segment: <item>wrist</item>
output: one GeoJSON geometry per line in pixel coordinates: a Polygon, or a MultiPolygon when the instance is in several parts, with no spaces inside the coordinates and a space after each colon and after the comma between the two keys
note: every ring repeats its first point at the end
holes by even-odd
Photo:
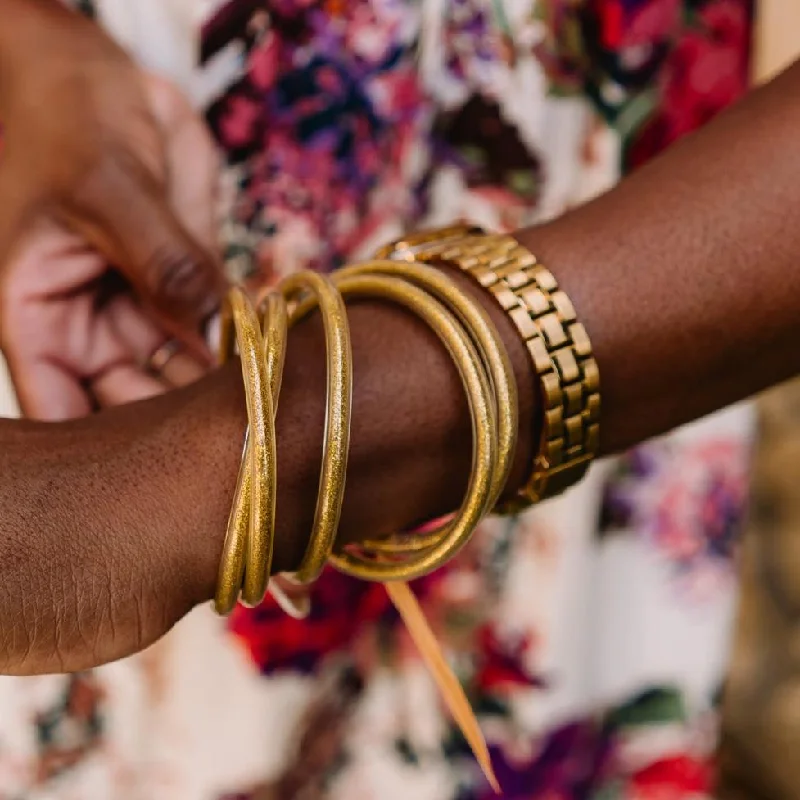
{"type": "MultiPolygon", "coordinates": [[[[351,436],[346,488],[339,530],[339,544],[394,532],[459,506],[471,466],[471,436],[470,417],[458,373],[435,335],[416,317],[391,303],[366,301],[347,304],[351,332],[354,374],[351,436]]],[[[314,314],[291,331],[277,422],[278,456],[278,498],[277,545],[291,561],[279,566],[280,554],[276,549],[275,569],[292,569],[303,555],[313,519],[321,464],[324,427],[326,383],[324,337],[319,315],[314,314]]]]}
{"type": "MultiPolygon", "coordinates": [[[[409,313],[389,303],[366,301],[348,304],[353,351],[354,394],[350,452],[345,496],[339,530],[339,544],[387,535],[450,512],[461,503],[472,464],[472,435],[470,414],[459,375],[444,347],[426,325],[409,313]]],[[[185,527],[183,568],[192,573],[196,603],[212,597],[243,444],[246,416],[240,367],[237,361],[186,393],[189,397],[174,408],[173,421],[184,435],[192,431],[186,478],[176,477],[172,484],[195,486],[182,501],[188,509],[201,508],[204,518],[185,527]]],[[[290,331],[276,428],[278,476],[276,533],[273,572],[293,572],[302,560],[312,526],[321,465],[325,418],[326,377],[324,332],[318,314],[312,314],[290,331]]],[[[505,495],[511,498],[528,476],[537,440],[536,386],[526,349],[514,327],[492,297],[468,277],[449,269],[445,270],[461,288],[485,307],[508,349],[518,385],[520,420],[518,447],[505,495]]]]}
{"type": "MultiPolygon", "coordinates": [[[[340,542],[371,538],[405,529],[454,510],[461,503],[472,467],[472,427],[467,401],[457,369],[439,339],[417,317],[389,303],[363,301],[347,304],[353,345],[354,398],[348,478],[340,528],[340,542]]],[[[290,336],[278,422],[279,532],[283,539],[300,538],[305,543],[311,523],[319,471],[324,424],[325,375],[323,334],[317,318],[295,329],[290,336]],[[296,445],[310,435],[312,441],[305,447],[306,457],[295,459],[299,472],[283,477],[282,437],[296,445]],[[306,518],[298,528],[281,530],[295,518],[280,498],[281,485],[294,487],[306,518]]],[[[526,348],[493,297],[460,272],[445,270],[458,285],[488,311],[509,352],[519,388],[520,432],[514,465],[505,491],[511,497],[527,477],[536,439],[536,390],[526,348]]]]}

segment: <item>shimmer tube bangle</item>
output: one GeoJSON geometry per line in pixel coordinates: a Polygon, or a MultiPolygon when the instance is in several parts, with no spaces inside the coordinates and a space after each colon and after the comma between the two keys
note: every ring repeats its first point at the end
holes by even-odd
{"type": "Polygon", "coordinates": [[[230,292],[221,317],[220,360],[224,362],[234,353],[234,342],[238,345],[242,366],[248,415],[248,424],[243,455],[221,558],[215,600],[215,609],[222,614],[231,611],[240,595],[247,604],[256,605],[263,599],[270,574],[274,538],[277,462],[274,421],[277,399],[280,389],[286,343],[286,306],[282,297],[267,298],[264,329],[268,336],[266,345],[254,308],[242,290],[234,287],[230,292]]]}
{"type": "Polygon", "coordinates": [[[339,570],[355,577],[375,581],[405,581],[424,575],[446,562],[465,544],[493,502],[493,488],[498,461],[498,447],[491,386],[477,350],[456,317],[440,302],[412,284],[399,279],[380,275],[344,275],[335,283],[343,296],[379,298],[401,305],[420,317],[440,339],[453,357],[468,395],[473,431],[473,463],[467,493],[460,509],[434,545],[401,561],[370,557],[369,553],[347,550],[331,556],[330,561],[339,570]]]}
{"type": "MultiPolygon", "coordinates": [[[[336,284],[354,275],[379,274],[400,278],[420,288],[439,300],[455,315],[476,348],[491,383],[490,399],[496,420],[498,457],[491,484],[492,507],[504,488],[512,465],[518,435],[518,404],[516,379],[505,347],[496,329],[483,308],[465,295],[445,274],[428,266],[387,261],[373,261],[343,269],[333,277],[336,284]]],[[[363,548],[374,553],[395,554],[425,550],[432,546],[442,536],[444,529],[440,526],[422,533],[402,534],[386,540],[364,542],[363,548]]]]}
{"type": "Polygon", "coordinates": [[[296,306],[290,311],[289,324],[293,325],[315,306],[319,306],[324,326],[327,356],[326,419],[319,490],[309,545],[299,568],[293,577],[300,583],[309,583],[316,579],[326,564],[335,542],[344,494],[347,462],[349,449],[352,402],[352,351],[346,311],[342,297],[328,278],[313,272],[301,272],[284,280],[279,288],[288,302],[307,296],[311,301],[296,306]]]}

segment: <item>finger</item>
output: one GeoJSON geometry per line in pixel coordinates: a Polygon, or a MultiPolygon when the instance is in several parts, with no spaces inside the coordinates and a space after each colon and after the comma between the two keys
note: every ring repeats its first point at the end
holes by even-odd
{"type": "MultiPolygon", "coordinates": [[[[155,362],[152,356],[171,341],[129,296],[119,296],[111,301],[108,311],[117,337],[128,349],[134,362],[141,365],[145,370],[155,362]]],[[[192,383],[204,375],[207,370],[205,364],[180,348],[166,360],[155,377],[161,379],[167,388],[174,388],[192,383]]]]}
{"type": "Polygon", "coordinates": [[[108,318],[110,328],[113,332],[115,339],[121,343],[132,362],[145,366],[153,353],[167,341],[168,337],[136,303],[130,295],[118,295],[110,300],[104,311],[108,318]]]}
{"type": "MultiPolygon", "coordinates": [[[[172,83],[154,75],[145,75],[145,89],[155,118],[161,129],[166,152],[167,190],[170,204],[177,216],[191,234],[210,252],[217,252],[219,247],[217,209],[220,162],[219,154],[207,126],[183,94],[172,83]]],[[[195,348],[195,353],[204,357],[208,366],[213,366],[214,359],[209,350],[195,348]]]]}
{"type": "Polygon", "coordinates": [[[171,83],[155,75],[146,75],[145,88],[155,118],[161,129],[166,152],[168,195],[175,213],[187,229],[210,253],[218,247],[217,224],[217,193],[220,170],[219,154],[207,126],[183,94],[171,83]]]}
{"type": "Polygon", "coordinates": [[[164,187],[137,162],[131,163],[108,157],[98,169],[98,175],[86,183],[78,201],[73,204],[71,222],[126,275],[143,299],[162,313],[195,330],[218,306],[225,289],[221,270],[212,255],[198,243],[170,207],[164,187]]]}
{"type": "Polygon", "coordinates": [[[80,323],[80,314],[73,316],[72,325],[65,325],[57,306],[44,302],[45,298],[74,290],[94,275],[99,266],[79,248],[73,238],[56,228],[47,220],[40,219],[17,235],[2,268],[2,282],[0,286],[0,344],[5,354],[21,411],[26,417],[55,421],[83,416],[91,411],[91,402],[85,391],[80,372],[70,368],[68,342],[74,341],[75,322],[80,323]]]}
{"type": "Polygon", "coordinates": [[[168,361],[159,374],[171,387],[176,388],[188,385],[195,382],[205,375],[207,371],[206,367],[189,354],[183,352],[179,352],[168,361]]]}
{"type": "Polygon", "coordinates": [[[149,374],[140,367],[132,363],[121,363],[111,367],[92,381],[90,386],[92,393],[101,407],[115,406],[146,399],[163,393],[165,388],[162,382],[149,374]]]}
{"type": "Polygon", "coordinates": [[[42,361],[24,364],[24,369],[11,355],[8,360],[9,371],[14,385],[22,415],[28,418],[53,422],[79,418],[91,413],[92,407],[84,387],[72,372],[57,363],[42,361]]]}
{"type": "Polygon", "coordinates": [[[204,375],[207,370],[203,364],[182,349],[182,343],[175,339],[168,339],[147,359],[145,366],[148,371],[162,380],[171,387],[175,388],[192,383],[204,375]]]}
{"type": "Polygon", "coordinates": [[[4,320],[13,318],[18,314],[25,316],[28,303],[73,295],[81,289],[100,278],[108,268],[104,258],[72,231],[67,230],[45,214],[29,223],[16,238],[12,250],[2,267],[2,276],[0,308],[4,320]]]}
{"type": "MultiPolygon", "coordinates": [[[[30,181],[20,169],[15,159],[4,158],[0,173],[0,268],[10,258],[18,238],[26,227],[30,217],[30,210],[33,204],[30,187],[30,181]]],[[[2,151],[2,143],[0,143],[0,154],[2,151]]]]}
{"type": "MultiPolygon", "coordinates": [[[[128,344],[122,340],[112,322],[113,297],[101,308],[97,308],[95,296],[85,292],[65,301],[30,304],[25,312],[31,321],[29,334],[7,349],[12,376],[19,393],[23,411],[33,417],[52,420],[82,416],[92,411],[94,404],[88,389],[98,377],[106,375],[116,365],[134,363],[128,344]]],[[[130,400],[140,399],[141,392],[134,383],[130,400]]],[[[16,321],[25,330],[24,321],[17,315],[16,321]]],[[[162,392],[170,387],[162,382],[159,387],[162,392]]],[[[142,375],[147,372],[141,367],[142,375]]]]}

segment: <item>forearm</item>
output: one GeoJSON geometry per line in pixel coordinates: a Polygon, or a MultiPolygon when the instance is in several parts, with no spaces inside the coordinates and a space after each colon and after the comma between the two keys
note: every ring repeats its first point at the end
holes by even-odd
{"type": "Polygon", "coordinates": [[[0,672],[31,672],[71,670],[103,662],[142,648],[203,598],[213,533],[220,524],[224,527],[241,447],[240,395],[235,381],[217,379],[191,392],[175,394],[73,423],[53,425],[0,421],[0,649],[0,672]],[[211,427],[213,435],[201,435],[211,427]]]}
{"type": "MultiPolygon", "coordinates": [[[[593,341],[601,372],[603,453],[617,450],[749,395],[800,370],[800,268],[800,226],[793,224],[800,205],[800,68],[796,68],[596,202],[519,236],[553,271],[571,298],[593,341]]],[[[0,608],[6,670],[53,669],[56,645],[70,669],[129,652],[149,640],[193,605],[211,597],[246,424],[239,377],[234,366],[188,390],[63,427],[0,426],[0,583],[6,592],[0,608]],[[163,605],[163,615],[142,607],[143,601],[163,605]]],[[[458,376],[445,351],[425,327],[408,315],[387,305],[363,303],[349,307],[354,351],[354,401],[351,452],[340,534],[343,541],[379,535],[450,510],[458,504],[470,467],[470,421],[458,376]]],[[[314,316],[291,332],[278,421],[278,517],[275,570],[293,569],[304,550],[314,512],[324,424],[324,337],[314,316]]],[[[485,292],[458,275],[457,280],[489,309],[510,351],[520,390],[520,436],[509,493],[520,485],[530,464],[536,438],[536,391],[526,352],[512,326],[485,292]]]]}
{"type": "Polygon", "coordinates": [[[600,369],[603,401],[601,433],[603,452],[616,451],[752,394],[800,371],[800,268],[797,261],[800,248],[800,66],[795,66],[772,84],[752,93],[750,97],[594,202],[540,228],[525,232],[521,237],[553,271],[573,301],[592,338],[600,369]]]}
{"type": "MultiPolygon", "coordinates": [[[[212,597],[244,436],[246,414],[238,363],[188,389],[64,425],[0,422],[0,636],[0,672],[35,672],[82,668],[128,654],[151,642],[192,607],[212,597]]],[[[455,507],[464,489],[470,463],[470,420],[460,380],[440,342],[416,318],[384,304],[360,303],[350,307],[354,368],[353,426],[346,495],[340,530],[342,540],[387,533],[455,507]]],[[[324,337],[318,317],[312,316],[291,331],[278,418],[278,490],[275,571],[291,570],[299,564],[312,525],[318,485],[324,424],[325,372],[324,337]]],[[[524,417],[532,421],[532,383],[523,351],[503,315],[492,309],[512,346],[523,392],[524,417]]],[[[521,481],[529,455],[528,447],[520,447],[513,482],[521,481]]],[[[464,283],[477,297],[484,298],[480,288],[464,283]]]]}

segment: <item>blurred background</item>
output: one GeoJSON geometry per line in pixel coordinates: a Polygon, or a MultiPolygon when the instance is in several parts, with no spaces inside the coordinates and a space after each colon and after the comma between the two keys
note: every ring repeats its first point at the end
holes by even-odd
{"type": "MultiPolygon", "coordinates": [[[[551,743],[581,738],[605,709],[624,740],[631,728],[651,726],[655,735],[640,748],[691,754],[692,758],[657,761],[661,769],[683,770],[706,787],[709,762],[718,762],[719,796],[733,800],[794,800],[800,793],[800,651],[800,381],[778,389],[757,401],[749,512],[742,532],[735,512],[747,491],[746,469],[752,406],[732,410],[596,470],[578,492],[545,508],[514,532],[489,528],[486,549],[475,552],[475,564],[496,563],[510,574],[498,617],[510,609],[530,623],[534,671],[512,676],[531,691],[531,701],[499,709],[522,731],[554,728],[551,743]],[[699,556],[697,548],[689,515],[707,525],[699,556]],[[495,545],[513,540],[517,542],[516,562],[495,545]],[[708,496],[696,498],[692,481],[709,483],[708,496]],[[716,745],[717,713],[721,714],[722,741],[716,745]],[[739,581],[725,573],[734,562],[739,581]],[[629,509],[638,504],[646,510],[637,517],[629,509]],[[732,645],[729,622],[736,617],[732,645]]],[[[261,643],[258,619],[236,617],[232,629],[245,645],[221,651],[218,621],[201,608],[151,652],[65,688],[53,681],[34,690],[15,679],[0,679],[0,728],[22,707],[45,708],[35,744],[24,742],[26,759],[33,751],[47,779],[62,772],[63,763],[120,749],[135,752],[133,765],[158,777],[165,764],[200,784],[235,786],[241,775],[280,775],[281,743],[260,735],[261,725],[294,724],[315,700],[303,679],[272,678],[267,663],[254,664],[261,643]],[[124,732],[109,746],[93,709],[109,706],[107,729],[124,732]],[[70,714],[78,696],[93,714],[70,714]],[[241,709],[258,717],[243,724],[241,709]],[[147,691],[159,699],[147,708],[147,691]]],[[[619,159],[606,157],[620,142],[598,126],[587,126],[584,106],[562,97],[553,128],[563,134],[542,143],[542,152],[555,164],[569,147],[587,154],[561,183],[575,183],[541,212],[544,217],[605,189],[619,177],[619,159]]],[[[763,81],[800,54],[800,0],[757,0],[752,59],[753,81],[763,81]]],[[[374,711],[362,682],[390,696],[379,646],[363,635],[351,649],[370,665],[363,673],[349,672],[332,688],[337,701],[309,716],[308,728],[318,731],[332,718],[360,724],[374,711]]],[[[431,590],[441,616],[450,625],[448,646],[466,662],[474,655],[461,641],[485,607],[494,574],[475,591],[479,569],[468,562],[452,581],[431,590]]],[[[485,128],[487,141],[499,126],[487,110],[467,101],[457,121],[441,118],[447,144],[479,154],[486,141],[455,141],[451,132],[485,128]]],[[[397,734],[385,715],[375,727],[394,746],[391,785],[415,759],[423,763],[412,737],[397,734]]],[[[467,201],[452,213],[487,214],[491,196],[468,192],[443,168],[436,174],[441,194],[463,194],[467,201]]],[[[113,31],[134,34],[135,3],[100,2],[117,24],[113,31]]],[[[417,694],[396,692],[389,698],[403,709],[410,696],[421,707],[435,705],[414,673],[407,682],[417,694]]],[[[0,416],[14,414],[13,392],[0,363],[0,416]]],[[[490,667],[520,666],[491,638],[490,667]]],[[[351,738],[370,759],[370,719],[351,738]]],[[[489,690],[479,711],[496,721],[501,715],[489,690]]],[[[658,798],[708,797],[704,789],[684,790],[658,798]]],[[[158,42],[148,34],[135,43],[144,57],[158,42]]],[[[294,797],[270,787],[252,797],[294,797]]],[[[271,236],[271,220],[261,219],[256,233],[271,236]]],[[[673,12],[676,2],[653,3],[655,10],[673,12]]],[[[519,148],[523,170],[532,171],[529,155],[519,148]]],[[[323,741],[336,768],[341,754],[323,741]]],[[[66,799],[55,782],[49,798],[66,799]]],[[[424,797],[406,784],[402,796],[424,797]]],[[[307,773],[308,764],[300,760],[290,768],[307,773]]],[[[166,70],[180,83],[181,68],[166,70]]],[[[487,225],[502,225],[505,219],[489,217],[487,225]]],[[[0,769],[0,799],[7,787],[0,769]]],[[[564,797],[541,790],[535,797],[564,797]]],[[[578,5],[541,2],[542,7],[578,5]]],[[[261,55],[269,55],[263,34],[261,55]]]]}
{"type": "MultiPolygon", "coordinates": [[[[754,458],[749,521],[743,535],[740,559],[741,594],[730,667],[723,705],[721,752],[721,796],[729,798],[800,798],[800,647],[800,383],[793,382],[766,395],[758,404],[758,433],[754,458]]],[[[794,0],[759,0],[754,51],[754,80],[765,80],[800,55],[800,4],[794,0]]]]}

